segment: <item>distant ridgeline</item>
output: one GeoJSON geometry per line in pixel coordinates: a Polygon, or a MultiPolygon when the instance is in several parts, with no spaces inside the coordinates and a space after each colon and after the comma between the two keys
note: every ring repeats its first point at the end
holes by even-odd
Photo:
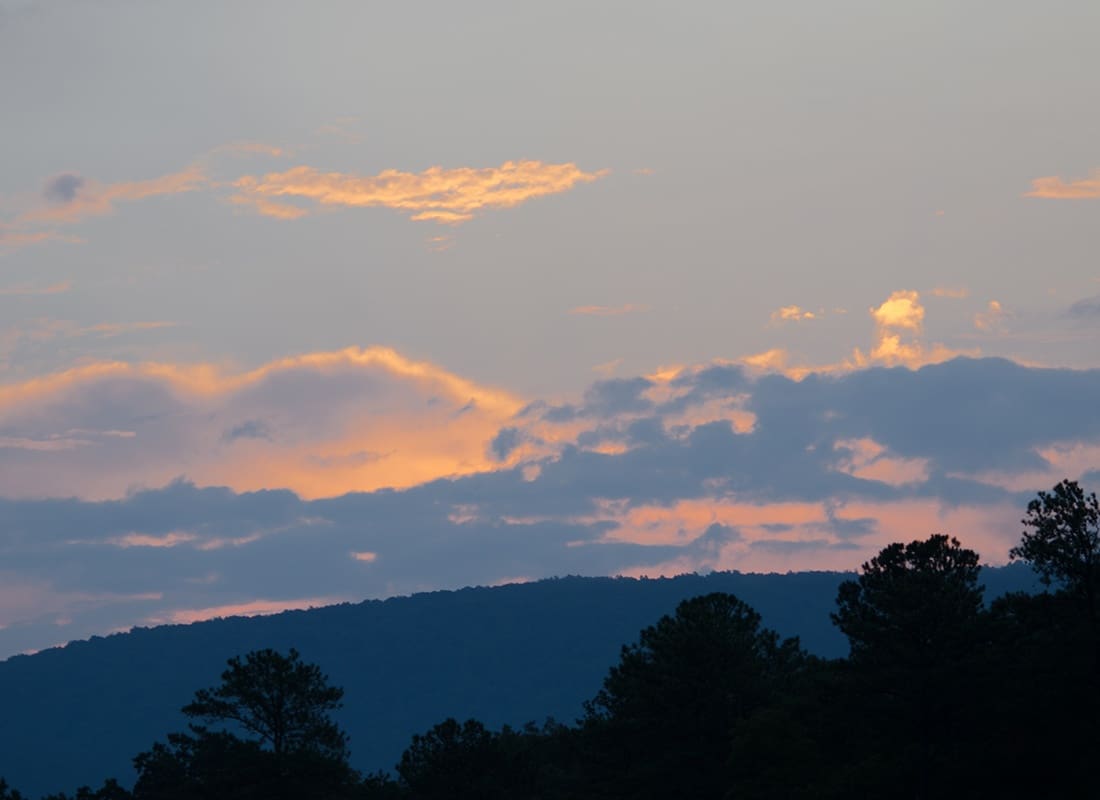
{"type": "MultiPolygon", "coordinates": [[[[662,579],[563,578],[496,587],[444,591],[253,618],[231,618],[193,624],[141,629],[0,661],[0,775],[30,798],[116,777],[126,786],[133,780],[131,757],[187,723],[180,711],[198,686],[214,684],[229,657],[265,647],[283,651],[294,647],[345,690],[344,707],[335,717],[350,736],[353,766],[365,771],[392,769],[413,736],[445,718],[475,718],[492,727],[554,718],[570,724],[582,714],[582,704],[597,692],[623,646],[687,598],[714,592],[730,592],[760,612],[766,625],[784,636],[798,636],[808,652],[825,657],[846,656],[849,642],[830,622],[839,584],[852,574],[812,572],[781,575],[718,573],[662,579]]],[[[1010,591],[1038,589],[1037,579],[1027,566],[983,569],[987,601],[1010,591]]]]}

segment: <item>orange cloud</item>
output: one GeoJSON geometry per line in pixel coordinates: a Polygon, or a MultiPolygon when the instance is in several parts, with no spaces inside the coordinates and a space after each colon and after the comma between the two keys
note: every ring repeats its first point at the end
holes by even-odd
{"type": "Polygon", "coordinates": [[[782,307],[771,314],[771,321],[776,322],[794,321],[797,322],[816,319],[819,315],[811,311],[804,310],[796,305],[790,305],[782,307]]]}
{"type": "Polygon", "coordinates": [[[579,306],[574,308],[569,311],[569,315],[594,316],[616,316],[634,313],[640,313],[648,311],[650,307],[643,305],[629,304],[625,304],[621,306],[611,306],[591,305],[579,306]]]}
{"type": "Polygon", "coordinates": [[[1100,169],[1092,171],[1090,177],[1067,181],[1058,176],[1050,176],[1037,178],[1032,180],[1032,189],[1023,196],[1028,197],[1071,200],[1086,199],[1100,199],[1100,169]]]}
{"type": "Polygon", "coordinates": [[[1017,535],[1018,509],[1013,506],[947,506],[932,498],[891,502],[807,503],[745,503],[731,497],[712,500],[687,500],[668,506],[627,507],[625,503],[605,502],[594,519],[617,522],[619,526],[608,533],[605,540],[653,546],[684,546],[699,542],[710,525],[717,524],[733,529],[733,534],[693,551],[689,546],[683,554],[656,566],[649,564],[621,571],[625,575],[673,575],[691,571],[732,570],[765,572],[798,569],[846,570],[871,557],[890,542],[923,539],[936,531],[957,534],[966,546],[976,549],[987,563],[1004,563],[1017,535]],[[867,530],[855,536],[837,531],[836,526],[868,521],[867,530]]]}
{"type": "Polygon", "coordinates": [[[204,485],[224,485],[241,491],[285,486],[308,498],[390,487],[407,487],[435,479],[501,468],[488,452],[488,444],[526,403],[516,396],[477,384],[429,363],[412,361],[387,348],[351,349],[278,360],[249,372],[233,374],[209,364],[99,363],[0,387],[0,428],[11,433],[1,444],[22,464],[4,490],[16,494],[73,494],[100,498],[120,496],[133,485],[161,485],[183,474],[204,485]],[[108,413],[95,398],[111,397],[110,410],[130,435],[123,437],[89,429],[108,413]],[[46,454],[62,451],[74,458],[50,458],[46,454]]]}
{"type": "Polygon", "coordinates": [[[195,191],[210,184],[203,168],[196,163],[183,170],[149,180],[102,184],[74,174],[64,174],[53,177],[45,186],[41,204],[0,225],[0,246],[12,248],[50,241],[81,241],[74,237],[63,235],[57,230],[57,226],[72,225],[90,217],[107,215],[113,212],[117,203],[137,201],[152,197],[195,191]]]}
{"type": "Polygon", "coordinates": [[[888,299],[876,308],[870,308],[870,314],[877,324],[884,328],[899,328],[913,330],[919,332],[922,328],[925,311],[919,300],[919,293],[915,291],[902,290],[893,292],[888,299]]]}
{"type": "Polygon", "coordinates": [[[1045,467],[1024,471],[986,471],[971,473],[948,473],[948,477],[972,480],[1014,492],[1034,492],[1053,485],[1064,478],[1081,479],[1086,473],[1095,470],[1100,461],[1100,445],[1075,442],[1063,442],[1034,450],[1046,463],[1045,467]]]}
{"type": "Polygon", "coordinates": [[[275,614],[290,610],[298,610],[325,606],[350,601],[345,597],[322,596],[285,600],[268,600],[260,599],[239,603],[203,608],[174,610],[163,615],[148,618],[142,622],[149,625],[174,624],[188,624],[213,619],[237,616],[259,616],[275,614]]]}
{"type": "Polygon", "coordinates": [[[170,548],[197,540],[197,535],[183,532],[173,532],[160,536],[137,533],[131,533],[108,539],[108,543],[121,548],[145,547],[158,548],[170,548]]]}
{"type": "Polygon", "coordinates": [[[918,337],[922,334],[925,311],[918,292],[910,290],[894,291],[879,307],[873,307],[868,311],[876,323],[875,344],[866,357],[858,348],[853,351],[852,366],[863,367],[873,363],[914,368],[928,364],[942,362],[963,354],[977,355],[977,351],[964,351],[954,350],[941,344],[924,345],[918,337]],[[915,337],[907,341],[905,335],[915,337]]]}
{"type": "Polygon", "coordinates": [[[841,440],[834,443],[834,449],[846,452],[847,456],[838,466],[838,470],[858,478],[877,481],[897,487],[926,481],[929,474],[928,459],[916,458],[908,459],[890,455],[884,446],[868,438],[841,440]]]}
{"type": "Polygon", "coordinates": [[[13,249],[30,245],[44,243],[50,241],[63,241],[72,243],[79,242],[77,237],[65,236],[55,231],[15,232],[11,231],[7,232],[0,230],[0,247],[5,247],[13,249]]]}
{"type": "Polygon", "coordinates": [[[994,332],[1003,330],[1007,320],[1012,315],[996,300],[990,300],[985,311],[975,314],[973,322],[976,329],[987,332],[994,332]]]}
{"type": "Polygon", "coordinates": [[[322,206],[367,207],[385,207],[409,213],[412,220],[452,224],[464,223],[483,210],[515,207],[533,198],[568,191],[578,184],[594,181],[608,174],[607,170],[586,173],[573,163],[551,164],[535,161],[507,161],[499,167],[445,169],[437,165],[417,174],[390,169],[373,176],[365,177],[334,172],[323,173],[309,166],[301,166],[279,173],[270,173],[261,177],[245,176],[233,183],[240,192],[233,202],[255,204],[259,213],[266,213],[256,201],[277,198],[293,198],[311,201],[322,206]]]}
{"type": "Polygon", "coordinates": [[[119,201],[136,201],[152,197],[195,191],[208,183],[205,173],[199,166],[192,166],[180,171],[149,180],[103,184],[92,182],[83,182],[72,194],[71,199],[45,206],[22,215],[16,224],[74,223],[88,217],[110,214],[119,201]]]}
{"type": "Polygon", "coordinates": [[[953,299],[962,299],[969,296],[969,289],[965,287],[935,287],[929,293],[937,297],[953,299]]]}
{"type": "Polygon", "coordinates": [[[233,142],[216,147],[211,152],[218,155],[222,153],[246,155],[258,155],[276,158],[290,156],[290,151],[286,148],[256,141],[233,142]]]}
{"type": "Polygon", "coordinates": [[[58,294],[68,292],[71,288],[71,284],[68,280],[63,282],[43,287],[36,287],[25,284],[9,287],[5,289],[0,289],[0,296],[37,296],[58,294]]]}

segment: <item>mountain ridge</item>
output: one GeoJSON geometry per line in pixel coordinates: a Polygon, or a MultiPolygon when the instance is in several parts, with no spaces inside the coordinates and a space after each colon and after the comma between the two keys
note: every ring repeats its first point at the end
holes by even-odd
{"type": "MultiPolygon", "coordinates": [[[[554,717],[568,722],[580,715],[582,703],[594,695],[621,648],[685,598],[714,591],[731,592],[760,611],[765,624],[785,636],[799,636],[805,649],[824,657],[844,656],[848,644],[829,621],[838,583],[853,576],[848,572],[718,573],[660,578],[560,577],[533,582],[437,591],[253,617],[229,617],[201,622],[134,629],[0,661],[0,776],[31,797],[99,782],[110,775],[127,784],[133,779],[130,758],[187,724],[179,710],[199,688],[215,684],[227,658],[264,647],[285,650],[292,646],[346,690],[344,707],[336,718],[350,734],[354,766],[364,770],[391,769],[411,737],[446,717],[476,717],[492,727],[554,717]]],[[[988,599],[1012,590],[1039,588],[1036,578],[1025,566],[982,569],[988,599]]]]}

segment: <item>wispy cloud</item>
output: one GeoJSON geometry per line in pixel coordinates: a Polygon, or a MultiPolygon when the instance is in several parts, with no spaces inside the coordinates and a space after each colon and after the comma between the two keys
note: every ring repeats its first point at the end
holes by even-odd
{"type": "Polygon", "coordinates": [[[406,212],[414,221],[431,221],[443,224],[457,224],[468,221],[483,210],[515,207],[534,198],[567,191],[582,183],[592,182],[608,174],[607,170],[586,172],[573,163],[550,164],[539,161],[507,161],[499,167],[479,168],[468,167],[446,168],[435,166],[418,173],[389,170],[367,177],[337,172],[322,172],[310,166],[299,166],[283,172],[239,178],[234,184],[239,192],[233,202],[254,205],[258,213],[285,218],[288,214],[281,200],[295,199],[329,207],[384,207],[406,212]],[[265,210],[262,202],[279,204],[265,210]]]}
{"type": "Polygon", "coordinates": [[[573,308],[567,313],[577,316],[618,316],[636,313],[641,313],[649,311],[649,306],[636,304],[626,304],[618,306],[590,305],[579,306],[573,308]]]}
{"type": "Polygon", "coordinates": [[[212,150],[211,154],[222,154],[252,156],[263,156],[273,158],[282,158],[291,155],[292,151],[287,148],[257,141],[239,141],[220,145],[212,150]]]}
{"type": "Polygon", "coordinates": [[[352,598],[337,596],[318,596],[283,600],[272,600],[260,599],[203,608],[179,609],[163,615],[157,615],[144,620],[145,624],[187,624],[212,619],[239,616],[260,616],[280,613],[286,611],[325,606],[347,601],[352,598]]]}
{"type": "Polygon", "coordinates": [[[1091,297],[1081,299],[1069,306],[1068,313],[1073,317],[1093,319],[1092,318],[1100,319],[1100,295],[1096,295],[1091,297]]]}
{"type": "Polygon", "coordinates": [[[27,284],[21,284],[4,288],[0,288],[0,296],[16,296],[20,297],[27,296],[42,296],[60,294],[70,291],[72,287],[71,282],[67,281],[57,283],[45,286],[35,286],[27,284]]]}
{"type": "Polygon", "coordinates": [[[1100,199],[1100,169],[1092,171],[1089,177],[1074,179],[1066,181],[1059,176],[1049,176],[1032,179],[1032,189],[1025,193],[1025,197],[1049,199],[1077,200],[1084,199],[1100,199]]]}
{"type": "Polygon", "coordinates": [[[181,171],[146,180],[110,183],[100,183],[75,173],[62,173],[47,180],[43,186],[37,203],[32,203],[28,209],[6,221],[0,221],[0,246],[11,249],[55,240],[80,241],[74,237],[62,233],[61,229],[89,218],[112,214],[119,203],[139,201],[154,197],[195,191],[208,186],[210,182],[203,168],[195,163],[181,171]]]}
{"type": "Polygon", "coordinates": [[[933,288],[929,292],[932,296],[953,299],[963,299],[969,296],[969,289],[966,287],[946,287],[942,286],[933,288]]]}
{"type": "Polygon", "coordinates": [[[181,171],[146,180],[102,184],[74,174],[66,174],[50,179],[42,192],[47,204],[23,214],[16,221],[15,225],[71,224],[92,216],[111,214],[119,202],[132,202],[154,197],[195,191],[208,184],[207,176],[199,166],[191,166],[181,171]]]}

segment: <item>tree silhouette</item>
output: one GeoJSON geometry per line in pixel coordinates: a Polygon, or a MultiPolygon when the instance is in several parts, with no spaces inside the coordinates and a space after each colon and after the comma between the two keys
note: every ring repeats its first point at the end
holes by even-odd
{"type": "Polygon", "coordinates": [[[965,752],[974,733],[974,696],[982,685],[974,657],[982,606],[982,587],[977,583],[979,554],[962,546],[958,540],[939,533],[926,540],[891,544],[863,566],[858,579],[840,584],[833,621],[848,636],[851,647],[847,703],[842,705],[860,731],[851,748],[863,756],[858,771],[867,783],[876,787],[871,794],[889,793],[899,780],[913,787],[913,797],[926,798],[943,796],[968,778],[965,752]]]}
{"type": "Polygon", "coordinates": [[[139,776],[134,791],[135,800],[195,800],[228,797],[238,800],[269,800],[306,797],[319,798],[338,797],[359,779],[348,763],[347,738],[328,715],[340,707],[343,689],[332,687],[316,665],[303,663],[294,648],[286,656],[267,648],[230,659],[219,686],[198,691],[182,712],[198,721],[219,726],[216,730],[192,722],[189,733],[174,733],[133,760],[139,776]]]}
{"type": "Polygon", "coordinates": [[[642,631],[637,644],[622,647],[620,663],[611,669],[599,694],[586,705],[588,727],[605,764],[604,792],[610,796],[707,798],[723,796],[730,733],[735,723],[767,702],[779,680],[794,670],[803,658],[796,639],[781,643],[775,632],[762,628],[760,615],[731,594],[713,593],[680,602],[674,616],[666,616],[642,631]]]}
{"type": "Polygon", "coordinates": [[[339,759],[347,757],[347,738],[328,715],[342,706],[343,689],[330,685],[318,666],[301,662],[299,652],[292,647],[286,657],[271,649],[250,652],[243,658],[230,658],[220,686],[197,691],[193,701],[181,710],[189,716],[210,723],[235,724],[253,736],[261,746],[268,746],[278,759],[290,753],[308,751],[339,759]]]}
{"type": "Polygon", "coordinates": [[[1069,591],[1083,600],[1086,610],[1094,644],[1097,670],[1100,671],[1100,629],[1097,604],[1100,591],[1100,504],[1095,493],[1086,494],[1076,481],[1064,480],[1048,492],[1041,491],[1028,505],[1027,515],[1021,522],[1026,526],[1020,544],[1010,551],[1011,557],[1030,563],[1047,586],[1056,580],[1064,584],[1069,591]]]}
{"type": "Polygon", "coordinates": [[[850,640],[852,661],[901,662],[917,665],[955,654],[967,641],[968,630],[982,606],[982,588],[977,582],[979,572],[978,553],[962,547],[957,539],[939,533],[926,540],[891,544],[863,566],[857,581],[846,581],[838,587],[837,611],[831,614],[833,621],[850,640]]]}

